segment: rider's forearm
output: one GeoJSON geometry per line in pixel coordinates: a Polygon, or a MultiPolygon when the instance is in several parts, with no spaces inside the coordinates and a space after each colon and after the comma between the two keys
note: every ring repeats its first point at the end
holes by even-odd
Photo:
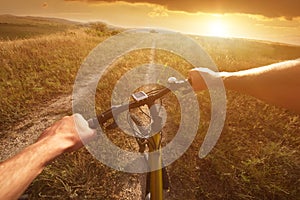
{"type": "Polygon", "coordinates": [[[0,185],[0,197],[4,199],[16,199],[20,196],[33,180],[37,176],[39,175],[47,164],[49,162],[62,153],[65,150],[61,147],[53,145],[50,141],[45,140],[41,140],[30,146],[26,148],[21,152],[15,156],[8,160],[0,164],[0,172],[1,176],[0,185]]]}
{"type": "Polygon", "coordinates": [[[253,69],[235,72],[222,72],[220,73],[224,81],[225,87],[228,89],[234,90],[248,94],[272,104],[278,105],[295,111],[300,113],[300,70],[300,60],[295,60],[293,61],[287,61],[253,69]]]}
{"type": "Polygon", "coordinates": [[[41,173],[45,166],[52,160],[63,153],[77,150],[83,146],[82,141],[88,142],[96,136],[96,131],[89,128],[88,123],[80,114],[74,114],[74,115],[66,117],[58,121],[44,131],[39,138],[37,142],[26,148],[15,156],[8,160],[0,163],[0,199],[17,199],[25,190],[33,180],[37,176],[41,173]]]}

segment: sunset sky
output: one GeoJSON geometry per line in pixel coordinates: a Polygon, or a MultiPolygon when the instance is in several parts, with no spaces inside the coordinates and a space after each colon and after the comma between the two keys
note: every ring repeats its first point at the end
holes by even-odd
{"type": "Polygon", "coordinates": [[[79,21],[103,21],[113,25],[127,27],[156,27],[169,29],[186,33],[225,37],[238,37],[267,40],[295,44],[300,45],[300,0],[294,0],[222,0],[136,0],[116,1],[110,0],[106,1],[88,0],[28,0],[24,1],[18,0],[0,0],[0,14],[28,15],[64,18],[79,21]]]}

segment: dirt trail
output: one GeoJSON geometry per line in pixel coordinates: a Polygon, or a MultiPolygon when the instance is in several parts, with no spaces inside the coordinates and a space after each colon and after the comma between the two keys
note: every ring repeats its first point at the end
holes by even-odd
{"type": "MultiPolygon", "coordinates": [[[[14,155],[23,149],[27,146],[35,142],[36,140],[43,131],[52,124],[67,114],[71,114],[72,106],[71,100],[72,95],[65,95],[55,99],[42,106],[38,109],[32,112],[30,116],[25,117],[23,121],[20,122],[13,127],[9,130],[1,132],[4,136],[0,141],[0,162],[14,155]]],[[[146,176],[140,175],[128,182],[128,179],[121,181],[124,182],[124,186],[121,191],[118,195],[122,200],[125,196],[128,199],[138,199],[145,195],[143,190],[145,186],[146,176]]],[[[165,198],[168,199],[169,195],[165,194],[165,198]]]]}
{"type": "Polygon", "coordinates": [[[20,122],[13,127],[9,130],[1,132],[4,136],[0,141],[0,161],[4,160],[14,155],[21,150],[30,144],[32,144],[44,130],[56,121],[66,114],[71,111],[71,95],[65,95],[53,100],[52,100],[38,109],[31,113],[31,115],[25,117],[23,121],[20,122]]]}

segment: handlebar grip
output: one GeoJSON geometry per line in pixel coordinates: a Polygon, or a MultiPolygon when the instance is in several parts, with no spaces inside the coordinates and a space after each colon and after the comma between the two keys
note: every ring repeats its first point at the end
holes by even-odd
{"type": "Polygon", "coordinates": [[[96,126],[97,122],[96,123],[97,119],[95,118],[91,118],[87,120],[88,124],[91,129],[96,129],[97,128],[97,124],[96,126]]]}

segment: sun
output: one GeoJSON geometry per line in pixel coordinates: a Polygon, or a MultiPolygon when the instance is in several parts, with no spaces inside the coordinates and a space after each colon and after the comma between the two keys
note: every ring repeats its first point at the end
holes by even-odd
{"type": "Polygon", "coordinates": [[[227,26],[224,21],[220,20],[214,20],[216,21],[212,21],[209,23],[208,30],[208,34],[212,36],[222,37],[226,37],[228,34],[227,26]]]}

